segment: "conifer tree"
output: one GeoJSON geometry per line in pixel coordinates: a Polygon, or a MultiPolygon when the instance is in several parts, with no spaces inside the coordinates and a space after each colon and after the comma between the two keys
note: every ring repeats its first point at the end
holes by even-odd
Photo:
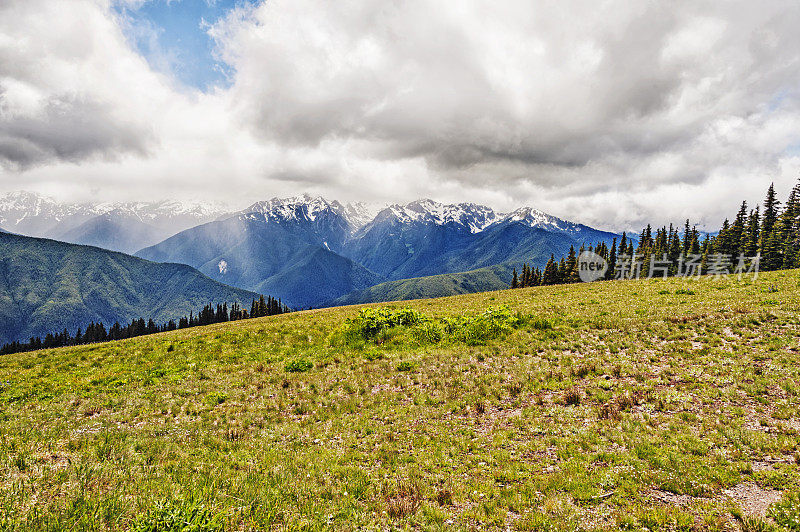
{"type": "Polygon", "coordinates": [[[682,252],[682,245],[680,241],[680,237],[677,230],[674,230],[672,226],[670,226],[668,239],[669,245],[667,252],[669,262],[676,268],[682,252]]]}
{"type": "Polygon", "coordinates": [[[726,218],[723,223],[723,225],[714,242],[714,251],[722,254],[729,255],[731,254],[730,235],[730,221],[726,218]]]}
{"type": "Polygon", "coordinates": [[[729,254],[731,257],[731,261],[735,261],[742,249],[741,245],[744,233],[745,235],[747,220],[747,205],[746,201],[743,201],[733,223],[728,230],[726,237],[726,243],[729,249],[729,254]]]}
{"type": "Polygon", "coordinates": [[[682,243],[682,250],[684,254],[689,253],[691,245],[691,240],[692,232],[689,219],[685,219],[684,229],[682,243]]]}
{"type": "Polygon", "coordinates": [[[551,254],[551,256],[546,265],[543,273],[542,280],[542,285],[552,285],[558,283],[558,267],[555,261],[554,255],[551,254]]]}
{"type": "Polygon", "coordinates": [[[573,245],[571,245],[569,253],[567,258],[565,262],[565,271],[563,279],[562,277],[562,282],[570,283],[578,281],[577,262],[577,256],[573,245]]]}
{"type": "Polygon", "coordinates": [[[779,236],[774,234],[778,220],[779,212],[779,202],[776,197],[774,189],[774,184],[770,184],[764,203],[764,210],[760,232],[760,238],[759,247],[761,254],[761,267],[765,270],[769,271],[779,268],[781,264],[780,253],[781,246],[778,240],[779,236]]]}
{"type": "Polygon", "coordinates": [[[774,188],[774,182],[769,188],[764,203],[764,211],[761,230],[762,234],[767,236],[772,230],[778,218],[778,211],[780,202],[777,200],[774,188]]]}
{"type": "MultiPolygon", "coordinates": [[[[575,283],[580,282],[577,257],[575,254],[574,248],[571,245],[571,250],[570,255],[567,260],[567,277],[564,282],[571,283],[575,283]]],[[[585,251],[583,246],[581,246],[579,255],[585,251]]]]}
{"type": "Polygon", "coordinates": [[[759,248],[760,226],[760,217],[759,206],[756,206],[749,215],[746,230],[743,236],[743,244],[741,248],[746,256],[751,257],[755,256],[758,252],[759,248]]]}
{"type": "Polygon", "coordinates": [[[780,267],[786,269],[795,267],[798,258],[797,235],[798,218],[800,217],[800,189],[797,184],[792,190],[776,225],[777,238],[780,249],[780,267]]]}
{"type": "Polygon", "coordinates": [[[604,277],[608,280],[614,279],[616,265],[617,261],[617,241],[616,236],[612,242],[612,246],[608,256],[608,268],[604,277]]]}

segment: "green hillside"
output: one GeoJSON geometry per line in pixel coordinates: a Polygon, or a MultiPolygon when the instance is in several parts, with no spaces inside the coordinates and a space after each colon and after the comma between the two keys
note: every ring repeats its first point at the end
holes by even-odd
{"type": "Polygon", "coordinates": [[[279,295],[288,304],[296,308],[308,308],[316,305],[322,301],[331,301],[356,288],[363,288],[379,283],[383,279],[348,259],[321,247],[307,246],[297,253],[297,259],[288,263],[281,272],[258,284],[255,288],[260,292],[279,295]]]}
{"type": "Polygon", "coordinates": [[[248,307],[255,294],[215,282],[189,266],[174,264],[160,264],[103,249],[2,233],[0,237],[0,344],[61,331],[65,328],[71,333],[93,321],[110,325],[117,321],[126,322],[141,317],[161,323],[196,312],[205,304],[238,301],[248,307]]]}
{"type": "Polygon", "coordinates": [[[446,274],[401,280],[382,283],[347,295],[335,300],[334,305],[348,305],[362,303],[372,303],[388,301],[401,301],[415,299],[432,298],[505,289],[511,284],[513,267],[509,265],[498,265],[462,273],[446,274]]]}
{"type": "Polygon", "coordinates": [[[800,326],[800,270],[764,274],[757,280],[668,279],[553,286],[475,294],[373,307],[359,318],[359,308],[333,308],[178,331],[113,343],[11,355],[0,359],[0,530],[496,530],[795,530],[800,513],[800,365],[798,361],[800,326]]]}

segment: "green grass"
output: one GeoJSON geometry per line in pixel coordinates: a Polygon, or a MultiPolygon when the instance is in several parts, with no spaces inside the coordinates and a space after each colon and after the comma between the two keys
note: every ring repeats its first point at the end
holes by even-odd
{"type": "Polygon", "coordinates": [[[0,530],[385,530],[575,530],[579,529],[678,530],[790,529],[797,514],[800,396],[800,271],[763,274],[759,281],[650,280],[542,287],[375,306],[392,310],[361,313],[358,307],[343,307],[204,327],[119,342],[0,357],[0,530]],[[723,492],[745,483],[784,494],[765,516],[749,516],[746,503],[726,498],[723,492]]]}

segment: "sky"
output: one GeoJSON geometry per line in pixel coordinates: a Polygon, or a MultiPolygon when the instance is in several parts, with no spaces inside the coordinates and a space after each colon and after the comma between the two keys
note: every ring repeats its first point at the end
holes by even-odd
{"type": "Polygon", "coordinates": [[[800,176],[800,6],[793,1],[597,1],[378,0],[69,0],[1,0],[0,5],[0,193],[24,188],[67,201],[183,199],[223,200],[239,208],[258,200],[307,192],[342,201],[405,202],[425,197],[444,202],[474,201],[504,211],[525,205],[603,229],[624,230],[690,219],[712,230],[745,199],[754,206],[772,181],[784,197],[800,176]]]}
{"type": "Polygon", "coordinates": [[[232,10],[257,5],[256,0],[165,0],[141,2],[119,2],[111,5],[126,35],[137,52],[146,59],[150,67],[176,80],[180,83],[204,91],[210,91],[216,86],[226,87],[230,85],[234,74],[230,66],[219,58],[216,52],[215,42],[209,30],[232,10]]]}

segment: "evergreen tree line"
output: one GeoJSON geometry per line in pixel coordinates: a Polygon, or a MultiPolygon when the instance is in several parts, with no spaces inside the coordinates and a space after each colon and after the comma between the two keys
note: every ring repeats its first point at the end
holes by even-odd
{"type": "MultiPolygon", "coordinates": [[[[758,257],[758,271],[800,268],[800,182],[792,190],[784,205],[777,199],[773,183],[769,187],[763,205],[763,213],[758,205],[751,209],[744,200],[732,220],[726,218],[716,236],[706,234],[703,238],[687,218],[682,230],[671,224],[654,230],[650,224],[640,232],[637,242],[623,233],[618,246],[616,237],[610,248],[604,242],[587,248],[604,258],[609,265],[603,280],[619,278],[617,264],[624,256],[628,262],[634,255],[639,268],[632,276],[646,277],[650,275],[657,277],[694,274],[731,273],[740,263],[740,257],[746,257],[745,270],[752,266],[751,258],[758,257]]],[[[572,245],[569,254],[557,261],[552,254],[543,271],[523,263],[521,275],[514,268],[511,288],[580,282],[577,256],[586,249],[583,245],[577,253],[572,245]]]]}
{"type": "MultiPolygon", "coordinates": [[[[537,286],[572,283],[580,281],[578,269],[578,255],[588,249],[583,246],[576,252],[575,247],[571,246],[568,255],[557,261],[552,253],[544,269],[533,268],[526,263],[522,266],[521,276],[514,267],[511,288],[521,288],[537,286]]],[[[608,262],[609,266],[604,279],[612,279],[618,253],[616,238],[610,250],[606,244],[601,242],[594,246],[589,246],[588,250],[596,253],[604,258],[608,262]]],[[[623,234],[619,248],[621,254],[632,253],[632,242],[623,234]]]]}
{"type": "Polygon", "coordinates": [[[191,312],[177,321],[173,320],[159,326],[151,319],[146,322],[143,318],[135,319],[128,325],[121,325],[118,321],[107,329],[103,323],[90,323],[85,330],[79,328],[73,336],[65,329],[59,333],[48,333],[44,338],[34,337],[27,342],[11,342],[0,347],[0,355],[43,349],[71,346],[125,339],[168,331],[218,323],[275,315],[290,312],[289,308],[282,304],[280,300],[262,296],[257,300],[253,300],[249,311],[235,302],[229,308],[227,303],[214,305],[208,304],[196,315],[191,312]]]}

